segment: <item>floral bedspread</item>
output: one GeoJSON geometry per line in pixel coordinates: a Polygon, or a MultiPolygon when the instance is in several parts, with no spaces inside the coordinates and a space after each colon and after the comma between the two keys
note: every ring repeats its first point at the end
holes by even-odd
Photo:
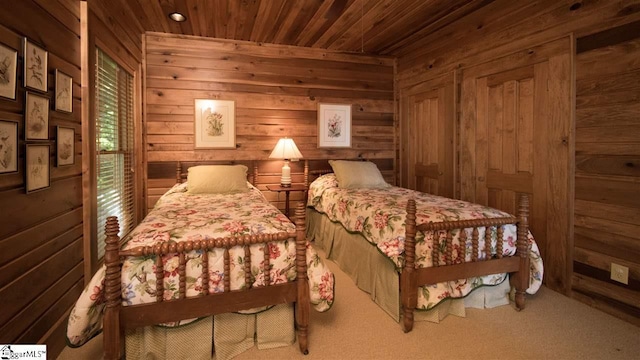
{"type": "MultiPolygon", "coordinates": [[[[295,225],[275,207],[266,200],[259,190],[253,187],[246,193],[218,195],[214,194],[190,194],[186,192],[186,184],[178,184],[162,196],[148,215],[125,239],[124,249],[155,244],[162,241],[181,241],[207,239],[228,236],[296,231],[295,225]]],[[[93,277],[72,310],[68,321],[67,339],[70,346],[81,346],[101,331],[104,305],[104,284],[105,270],[104,265],[93,277]]],[[[124,306],[144,303],[155,302],[155,257],[150,257],[125,258],[122,270],[122,302],[124,306]]],[[[312,247],[307,243],[307,261],[311,303],[317,311],[324,312],[332,306],[334,294],[334,276],[312,247]]],[[[277,284],[295,280],[295,241],[269,243],[270,263],[270,284],[277,284]]],[[[195,250],[187,255],[187,297],[199,295],[202,288],[202,269],[201,252],[195,250]]],[[[164,300],[178,299],[179,293],[178,256],[164,257],[164,300]]],[[[210,278],[209,293],[224,292],[224,272],[223,249],[217,249],[208,254],[210,278]]],[[[240,247],[230,248],[230,263],[231,290],[246,288],[244,272],[244,249],[240,247]]],[[[251,246],[251,267],[253,286],[264,285],[263,256],[259,250],[265,245],[257,244],[251,246]]],[[[196,320],[192,319],[164,325],[177,326],[196,320]]]]}
{"type": "MultiPolygon", "coordinates": [[[[348,231],[359,233],[378,248],[380,252],[393,262],[397,269],[401,269],[404,263],[404,252],[406,205],[409,199],[414,198],[417,205],[416,224],[474,219],[504,217],[510,215],[499,210],[477,204],[423,193],[408,189],[397,187],[381,189],[339,189],[335,174],[327,174],[316,179],[310,186],[307,205],[328,216],[332,221],[341,223],[348,231]]],[[[442,283],[421,287],[418,296],[418,309],[431,309],[444,299],[463,297],[482,285],[497,285],[506,279],[507,274],[496,274],[485,276],[442,283]]],[[[437,251],[440,266],[445,264],[443,243],[433,250],[433,233],[418,233],[416,237],[416,261],[418,267],[431,267],[433,263],[432,251],[437,251]]],[[[529,234],[531,269],[528,293],[534,294],[542,284],[543,264],[538,248],[531,234],[529,234]]],[[[471,261],[472,249],[470,229],[466,229],[468,233],[466,244],[459,244],[457,232],[453,239],[453,263],[461,263],[463,253],[466,261],[471,261]]],[[[503,250],[504,255],[513,255],[516,250],[517,228],[513,225],[504,227],[503,250]]],[[[479,249],[484,249],[484,228],[479,228],[479,249]]],[[[493,231],[491,248],[494,255],[496,250],[496,235],[493,231]]],[[[484,253],[480,253],[479,258],[485,258],[484,253]]]]}

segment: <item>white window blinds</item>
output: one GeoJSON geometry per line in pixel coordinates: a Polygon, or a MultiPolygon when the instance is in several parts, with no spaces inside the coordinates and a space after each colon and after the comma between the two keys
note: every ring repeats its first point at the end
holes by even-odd
{"type": "Polygon", "coordinates": [[[126,234],[133,228],[135,219],[134,208],[134,152],[133,85],[133,77],[123,69],[112,59],[101,50],[97,48],[96,85],[96,153],[97,187],[97,241],[98,259],[102,259],[104,252],[104,243],[105,239],[104,228],[105,221],[108,216],[117,216],[120,224],[120,236],[126,234]]]}

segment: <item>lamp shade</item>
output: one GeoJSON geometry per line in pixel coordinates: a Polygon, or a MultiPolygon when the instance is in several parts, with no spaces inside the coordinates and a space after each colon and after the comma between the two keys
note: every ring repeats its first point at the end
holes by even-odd
{"type": "Polygon", "coordinates": [[[269,158],[274,159],[299,159],[303,157],[292,138],[280,138],[275,147],[269,157],[269,158]]]}

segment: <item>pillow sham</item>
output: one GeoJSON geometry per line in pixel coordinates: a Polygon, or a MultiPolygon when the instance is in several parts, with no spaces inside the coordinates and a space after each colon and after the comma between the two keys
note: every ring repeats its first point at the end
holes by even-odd
{"type": "Polygon", "coordinates": [[[387,188],[391,186],[390,184],[386,183],[379,170],[374,163],[367,161],[330,160],[329,162],[335,174],[338,181],[338,187],[350,189],[357,188],[387,188]]]}
{"type": "Polygon", "coordinates": [[[244,192],[250,191],[247,185],[247,174],[248,168],[243,165],[200,165],[188,168],[187,183],[187,192],[193,194],[220,194],[244,192]]]}

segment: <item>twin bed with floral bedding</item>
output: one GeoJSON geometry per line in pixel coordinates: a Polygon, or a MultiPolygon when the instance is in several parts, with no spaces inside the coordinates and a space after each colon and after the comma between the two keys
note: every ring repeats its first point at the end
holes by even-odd
{"type": "MultiPolygon", "coordinates": [[[[524,291],[534,294],[542,284],[543,264],[536,243],[526,227],[526,212],[517,219],[499,210],[477,204],[432,195],[390,185],[385,182],[375,164],[368,162],[330,161],[334,172],[319,177],[310,185],[307,204],[308,236],[327,252],[327,256],[337,262],[354,280],[359,287],[370,293],[374,301],[399,322],[401,309],[405,318],[405,331],[411,330],[413,310],[432,310],[448,299],[465,298],[476,289],[503,284],[508,277],[507,272],[511,272],[514,278],[519,278],[521,299],[516,306],[524,308],[524,291]],[[495,274],[481,268],[478,276],[469,270],[474,266],[486,267],[490,260],[495,260],[494,264],[510,262],[504,273],[495,274]],[[416,231],[416,227],[429,225],[434,231],[416,231]],[[432,275],[425,272],[434,268],[443,274],[432,275]],[[430,278],[448,280],[431,284],[430,278]],[[406,247],[410,236],[413,244],[411,250],[406,247]],[[489,231],[485,237],[486,221],[495,223],[489,224],[489,231]],[[414,212],[411,226],[407,215],[414,212]],[[424,272],[415,279],[409,278],[418,272],[424,272]],[[410,202],[414,204],[412,210],[407,208],[410,202]],[[410,253],[411,265],[406,264],[410,253]],[[406,294],[401,298],[403,286],[406,294]],[[410,226],[413,234],[407,234],[410,226]],[[522,241],[517,242],[519,234],[522,241]],[[517,259],[526,255],[526,259],[517,259]]],[[[508,286],[502,293],[511,291],[508,286]]]]}
{"type": "MultiPolygon", "coordinates": [[[[231,303],[247,302],[253,309],[239,307],[233,311],[247,310],[254,312],[263,310],[287,298],[296,304],[296,325],[304,331],[304,339],[298,338],[302,352],[306,351],[306,330],[309,312],[305,313],[305,298],[320,312],[328,310],[333,302],[333,275],[304,237],[304,215],[295,225],[263,196],[259,190],[246,182],[246,167],[241,166],[230,173],[228,168],[204,169],[190,168],[188,183],[177,184],[160,198],[153,209],[133,231],[126,236],[116,260],[122,263],[120,277],[121,289],[115,303],[122,313],[141,304],[159,303],[165,305],[180,300],[199,300],[228,292],[232,295],[248,291],[271,291],[269,298],[277,299],[274,304],[248,301],[260,296],[260,292],[221,303],[226,307],[231,303]],[[225,184],[214,184],[212,189],[204,182],[221,175],[227,183],[235,171],[237,182],[230,188],[225,184]],[[143,255],[122,257],[122,253],[135,248],[143,255]],[[159,257],[151,253],[165,246],[165,250],[159,257]],[[286,296],[275,293],[276,289],[285,287],[286,296]],[[166,249],[183,249],[181,254],[166,249]],[[297,286],[288,286],[297,281],[297,286]]],[[[106,266],[96,273],[71,312],[67,332],[68,343],[72,346],[81,346],[101,331],[105,309],[111,306],[105,295],[105,273],[109,283],[109,260],[105,254],[106,266]]],[[[162,322],[164,327],[177,327],[195,320],[182,318],[162,322]]],[[[211,308],[192,302],[184,306],[211,308]]],[[[122,344],[119,340],[115,356],[119,356],[122,344]]],[[[219,312],[207,310],[202,316],[211,315],[219,312]]],[[[105,347],[109,340],[105,331],[105,347]]]]}

